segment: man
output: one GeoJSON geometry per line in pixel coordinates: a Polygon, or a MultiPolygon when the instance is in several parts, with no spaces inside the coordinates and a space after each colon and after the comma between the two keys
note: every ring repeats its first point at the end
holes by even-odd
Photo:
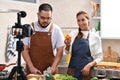
{"type": "Polygon", "coordinates": [[[55,74],[57,71],[57,67],[61,59],[63,54],[64,38],[63,34],[59,26],[58,26],[51,21],[52,13],[52,8],[50,4],[44,3],[39,6],[39,10],[38,10],[39,12],[37,13],[38,19],[39,20],[33,23],[32,22],[33,34],[30,38],[25,38],[23,39],[24,47],[24,51],[22,51],[22,53],[23,57],[26,62],[27,66],[27,74],[31,73],[35,74],[39,72],[41,72],[43,73],[44,69],[45,70],[50,66],[52,69],[52,74],[55,74]],[[54,53],[55,48],[56,50],[56,56],[54,56],[53,51],[54,53]]]}

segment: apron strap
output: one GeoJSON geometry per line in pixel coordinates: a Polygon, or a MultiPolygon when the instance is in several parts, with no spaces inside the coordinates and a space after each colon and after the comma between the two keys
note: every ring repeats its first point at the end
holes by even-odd
{"type": "Polygon", "coordinates": [[[52,32],[53,24],[54,23],[51,23],[50,28],[48,32],[52,32]]]}
{"type": "Polygon", "coordinates": [[[33,28],[34,28],[34,22],[31,23],[33,28]]]}
{"type": "MultiPolygon", "coordinates": [[[[52,32],[53,24],[54,23],[51,23],[50,28],[48,32],[52,32]]],[[[34,24],[34,22],[31,23],[33,30],[34,31],[35,31],[34,24]]]]}
{"type": "Polygon", "coordinates": [[[34,22],[31,23],[33,31],[34,32],[35,32],[34,23],[34,22]]]}
{"type": "Polygon", "coordinates": [[[87,37],[87,41],[89,39],[90,33],[88,33],[87,37]]]}

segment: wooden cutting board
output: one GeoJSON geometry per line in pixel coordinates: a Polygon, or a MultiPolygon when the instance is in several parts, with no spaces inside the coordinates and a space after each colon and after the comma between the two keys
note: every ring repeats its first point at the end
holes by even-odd
{"type": "Polygon", "coordinates": [[[103,53],[103,55],[104,61],[109,62],[117,62],[118,60],[118,53],[117,52],[113,52],[110,45],[109,47],[108,45],[108,51],[103,53]]]}

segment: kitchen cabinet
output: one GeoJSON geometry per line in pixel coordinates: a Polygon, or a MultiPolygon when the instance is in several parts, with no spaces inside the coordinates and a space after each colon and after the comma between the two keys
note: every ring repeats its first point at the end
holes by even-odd
{"type": "Polygon", "coordinates": [[[97,30],[99,33],[102,39],[120,39],[120,28],[119,19],[120,15],[117,14],[120,14],[120,12],[118,8],[120,7],[119,2],[120,4],[120,1],[118,0],[92,0],[90,1],[92,9],[91,11],[91,15],[92,17],[91,22],[92,30],[97,30]],[[98,30],[98,24],[100,21],[100,30],[98,30]],[[99,7],[95,7],[98,5],[99,3],[99,7]]]}
{"type": "Polygon", "coordinates": [[[101,0],[101,18],[102,16],[101,21],[101,37],[104,39],[120,39],[120,20],[119,22],[120,14],[119,16],[120,12],[119,10],[120,4],[120,0],[101,0]]]}

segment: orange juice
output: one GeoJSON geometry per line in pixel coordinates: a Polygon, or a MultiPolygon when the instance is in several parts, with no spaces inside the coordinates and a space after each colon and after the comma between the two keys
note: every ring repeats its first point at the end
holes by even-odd
{"type": "Polygon", "coordinates": [[[66,58],[67,56],[66,61],[67,65],[69,65],[70,60],[71,56],[71,54],[69,53],[65,55],[67,55],[66,58]]]}

